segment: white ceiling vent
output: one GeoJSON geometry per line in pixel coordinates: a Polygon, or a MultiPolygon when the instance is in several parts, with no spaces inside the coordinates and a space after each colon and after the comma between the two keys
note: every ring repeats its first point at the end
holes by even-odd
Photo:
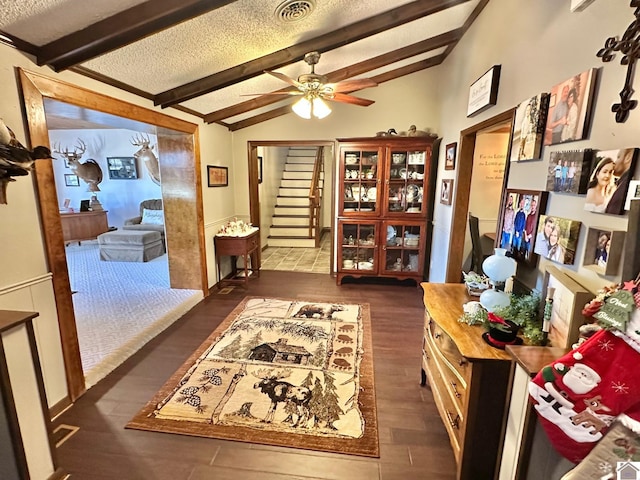
{"type": "Polygon", "coordinates": [[[315,0],[286,0],[277,7],[275,14],[277,19],[284,23],[291,23],[300,21],[308,17],[312,13],[315,8],[315,0]]]}

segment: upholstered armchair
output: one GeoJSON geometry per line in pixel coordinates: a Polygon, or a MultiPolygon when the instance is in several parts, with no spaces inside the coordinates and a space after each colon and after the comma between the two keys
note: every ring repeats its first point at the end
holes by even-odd
{"type": "Polygon", "coordinates": [[[140,203],[140,215],[132,218],[126,219],[124,223],[123,230],[132,230],[157,231],[161,233],[163,242],[164,244],[164,220],[162,199],[148,199],[150,200],[145,200],[140,203]]]}

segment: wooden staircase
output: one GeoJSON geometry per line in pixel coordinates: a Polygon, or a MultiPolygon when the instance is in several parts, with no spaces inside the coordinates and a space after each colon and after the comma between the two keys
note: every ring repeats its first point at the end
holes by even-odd
{"type": "MultiPolygon", "coordinates": [[[[302,247],[311,248],[316,247],[315,229],[310,229],[311,215],[309,196],[315,162],[318,149],[309,147],[290,147],[281,181],[267,244],[271,247],[302,247]]],[[[319,188],[321,194],[323,183],[323,173],[320,173],[319,188]]]]}

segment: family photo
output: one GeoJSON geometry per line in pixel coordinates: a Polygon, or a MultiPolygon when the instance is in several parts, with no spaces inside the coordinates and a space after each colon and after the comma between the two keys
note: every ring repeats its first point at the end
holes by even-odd
{"type": "Polygon", "coordinates": [[[554,86],[551,90],[545,133],[544,146],[579,140],[586,138],[595,82],[596,69],[590,69],[554,86]]]}
{"type": "Polygon", "coordinates": [[[508,255],[519,261],[532,262],[534,252],[535,236],[540,210],[546,209],[546,192],[507,189],[501,217],[499,241],[499,247],[507,250],[508,255]]]}
{"type": "Polygon", "coordinates": [[[561,151],[551,152],[548,166],[546,190],[548,191],[577,194],[583,194],[587,193],[592,161],[595,151],[588,149],[587,150],[561,151]]]}
{"type": "Polygon", "coordinates": [[[581,222],[552,216],[541,215],[538,224],[534,250],[538,255],[558,263],[568,265],[573,265],[575,261],[576,248],[581,226],[581,222]]]}
{"type": "Polygon", "coordinates": [[[638,148],[627,148],[625,149],[602,151],[598,152],[594,160],[594,166],[590,175],[584,209],[592,212],[613,214],[620,215],[624,213],[625,203],[629,186],[630,178],[635,170],[638,154],[638,148]]]}
{"type": "Polygon", "coordinates": [[[517,107],[513,124],[513,128],[511,154],[510,161],[516,161],[531,160],[540,158],[549,99],[549,95],[544,92],[523,102],[517,107]]]}

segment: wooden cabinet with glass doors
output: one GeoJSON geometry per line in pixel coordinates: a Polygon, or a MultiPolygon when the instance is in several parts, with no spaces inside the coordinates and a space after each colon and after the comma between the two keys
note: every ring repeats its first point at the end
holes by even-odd
{"type": "Polygon", "coordinates": [[[339,139],[339,171],[336,191],[338,196],[337,282],[341,284],[344,277],[348,276],[357,278],[365,276],[392,277],[401,279],[411,278],[419,282],[424,279],[425,253],[431,237],[431,220],[433,212],[434,186],[432,180],[432,145],[434,139],[410,137],[377,137],[357,139],[339,139]]]}

